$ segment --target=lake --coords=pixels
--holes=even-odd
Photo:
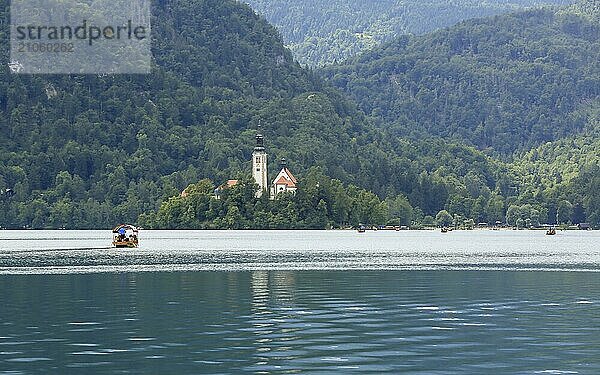
[[[275,373],[354,373],[475,374],[505,373],[530,374],[600,374],[600,232],[561,232],[553,237],[530,231],[480,231],[443,233],[422,231],[357,233],[350,231],[142,231],[140,249],[126,250],[109,249],[111,231],[0,231],[0,374],[56,374]]]

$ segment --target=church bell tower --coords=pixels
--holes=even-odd
[[[256,183],[259,185],[259,189],[256,193],[256,197],[259,198],[266,192],[268,192],[267,164],[267,154],[265,150],[264,143],[264,136],[260,133],[256,135],[256,145],[253,152],[252,157],[253,165],[252,174]]]

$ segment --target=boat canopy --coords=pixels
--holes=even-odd
[[[113,233],[125,234],[127,231],[131,231],[135,233],[139,232],[138,231],[138,228],[134,227],[136,226],[126,224],[123,224],[119,225],[113,229]]]

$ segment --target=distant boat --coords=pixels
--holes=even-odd
[[[134,225],[123,224],[118,226],[113,229],[113,247],[118,248],[137,248],[139,245],[139,235],[138,237],[139,230]]]
[[[363,225],[359,225],[357,229],[358,233],[365,233],[366,231],[366,227]]]
[[[552,228],[548,229],[546,233],[546,235],[556,235],[556,230],[553,226]]]
[[[449,229],[445,227],[444,227],[442,228],[441,229],[441,233],[448,233],[449,231]]]

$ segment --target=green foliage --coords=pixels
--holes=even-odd
[[[346,187],[338,180],[327,178],[319,168],[311,168],[299,184],[299,191],[295,194],[284,194],[271,201],[267,197],[255,198],[255,191],[259,188],[250,177],[242,177],[238,184],[230,188],[222,188],[218,200],[214,193],[214,187],[209,180],[203,180],[185,189],[186,194],[169,198],[161,206],[156,215],[151,216],[144,214],[139,221],[149,228],[192,229],[324,229],[332,227],[340,227],[355,226],[361,223],[385,224],[391,217],[386,203],[382,201],[374,194],[351,185]],[[413,211],[405,198],[399,197],[391,201],[402,200],[406,210]]]
[[[393,221],[387,223],[393,225],[410,226],[415,218],[416,219],[415,211],[406,197],[402,195],[400,195],[395,198],[389,197],[386,201],[387,206],[389,211],[389,214]]]
[[[437,213],[435,220],[438,226],[443,227],[447,227],[453,224],[453,216],[449,214],[449,212],[445,210],[443,210]]]
[[[537,208],[530,204],[526,204],[522,206],[512,205],[508,208],[506,216],[507,224],[516,227],[521,228],[525,227],[529,228],[534,227],[540,227],[542,217],[545,216],[540,212],[544,210]]]
[[[569,4],[570,0],[504,0],[486,1],[462,0],[449,2],[440,0],[408,0],[402,1],[380,0],[376,1],[338,0],[323,1],[317,0],[248,0],[249,4],[279,29],[286,43],[300,63],[312,66],[323,66],[335,62],[340,62],[373,48],[402,34],[423,34],[441,28],[453,25],[463,20],[513,11],[531,6],[547,4],[554,5]]]
[[[434,135],[450,139],[459,139],[489,153],[505,157],[517,150],[524,150],[582,131],[585,126],[585,120],[580,111],[588,102],[600,99],[600,24],[570,12],[545,9],[528,11],[486,19],[466,21],[456,26],[421,37],[401,37],[369,53],[323,71],[332,83],[352,96],[364,111],[392,128],[397,135],[421,138]]]
[[[600,5],[597,0],[580,0],[574,4],[570,7],[566,9],[567,12],[574,13],[580,16],[588,18],[595,21],[600,21]]]
[[[479,167],[461,174],[457,181],[450,175],[442,179],[447,190],[433,195],[446,201],[442,208],[424,210],[424,215],[433,215],[441,209],[474,221],[492,223],[508,221],[513,226],[528,227],[546,223],[579,223],[587,221],[599,226],[597,181],[600,152],[600,80],[600,25],[593,16],[597,14],[597,1],[581,1],[577,5],[559,10],[536,10],[468,22],[422,37],[402,37],[372,52],[341,65],[322,70],[331,82],[348,93],[380,124],[389,127],[392,134],[420,139],[436,136],[452,141],[459,139],[510,163],[496,163],[494,178],[487,180]],[[426,201],[408,194],[414,206],[426,209]]]
[[[422,222],[423,226],[428,227],[433,227],[435,224],[434,218],[430,215],[426,215],[428,216],[425,216]]]
[[[562,200],[558,203],[557,210],[557,224],[566,224],[571,223],[574,212],[574,209],[572,204],[567,200]]]
[[[10,74],[5,63],[0,66],[0,186],[15,191],[14,197],[0,200],[0,227],[71,228],[109,228],[118,222],[151,221],[161,202],[179,193],[191,183],[206,178],[221,182],[249,169],[254,129],[262,124],[271,161],[286,157],[294,170],[303,175],[313,166],[322,167],[323,173],[348,185],[360,186],[378,196],[365,194],[359,198],[367,202],[403,194],[420,213],[433,215],[445,206],[450,191],[461,194],[470,190],[464,176],[476,176],[479,191],[495,191],[504,175],[503,167],[471,148],[435,140],[405,141],[392,137],[380,130],[340,94],[294,62],[289,51],[284,48],[275,30],[246,6],[232,0],[172,1],[154,3],[153,50],[156,64],[149,76],[23,76]],[[386,215],[384,209],[375,204],[373,212],[346,211],[347,202],[337,200],[328,217],[336,223],[354,220],[379,221]],[[196,213],[173,212],[174,226],[181,226]],[[5,52],[0,59],[10,55],[4,38],[0,46]],[[234,211],[229,212],[229,222],[239,214]],[[6,0],[1,0],[0,10],[5,9]],[[276,163],[271,163],[271,176],[275,171]],[[314,221],[320,225],[322,217],[317,215]],[[224,219],[228,211],[218,212]],[[268,215],[260,220],[272,220]]]
[[[559,224],[589,222],[596,226],[600,225],[600,210],[598,206],[600,199],[598,184],[600,176],[600,123],[600,102],[588,103],[588,109],[581,112],[585,119],[587,131],[582,134],[565,138],[555,142],[547,143],[523,154],[519,155],[512,168],[514,173],[522,176],[518,202],[534,204],[546,208],[549,217],[541,219],[548,222]]]
[[[443,33],[405,41],[411,50],[404,73],[411,84],[402,94],[422,92],[409,102],[386,102],[386,80],[371,79],[368,68],[349,75],[348,81],[361,82],[352,92],[365,107],[369,95],[375,100],[368,118],[339,92],[294,62],[274,29],[245,6],[233,0],[176,0],[154,3],[155,65],[150,76],[21,76],[8,73],[7,23],[2,23],[0,65],[0,226],[43,228],[109,228],[119,222],[137,222],[146,227],[175,228],[324,228],[368,223],[433,224],[433,217],[445,209],[450,216],[477,222],[504,222],[506,211],[511,204],[519,208],[514,221],[547,222],[557,219],[600,224],[597,118],[596,93],[597,43],[586,36],[597,28],[571,14],[582,32],[567,26],[565,40],[554,26],[567,18],[544,11],[467,23]],[[254,183],[247,178],[217,201],[211,198],[215,185],[249,170],[253,136],[258,125],[263,125],[270,161],[285,157],[301,179],[299,193],[272,201],[254,198]],[[523,113],[545,113],[560,134],[563,121],[569,120],[573,129],[585,128],[587,132],[517,155],[515,164],[498,161],[462,141],[480,146],[470,121],[435,122],[442,113],[484,115],[493,107],[506,124],[494,128],[490,139],[507,149],[515,148],[513,140],[540,137],[542,117],[530,119]],[[508,66],[513,82],[500,88],[503,69],[477,71],[476,79],[465,73],[458,86],[439,84],[437,77],[447,77],[455,69],[485,67],[485,62],[460,51],[448,54],[448,49],[465,47],[480,39],[459,39],[461,29],[481,39],[481,55],[491,61],[497,58],[490,50],[508,48],[510,41],[524,43],[521,51],[543,51],[548,45],[548,62],[521,56],[520,62]],[[436,130],[442,135],[452,133],[465,139],[431,138],[416,130],[416,139],[398,138],[402,126]],[[562,47],[553,50],[552,39],[535,39],[535,29],[541,36],[552,31]],[[559,75],[528,76],[539,66]],[[387,115],[404,111],[414,105],[414,117]],[[430,83],[437,99],[427,98],[424,81]],[[544,92],[546,81],[560,82],[560,92],[553,86]],[[369,70],[387,69],[387,63],[376,62]],[[439,98],[454,104],[438,109]],[[531,21],[544,27],[523,29]],[[585,47],[588,63],[580,65]],[[0,0],[0,12],[5,12],[6,0]],[[388,130],[383,126],[387,120],[396,124]],[[276,163],[271,163],[270,176],[274,175]],[[339,84],[341,70],[332,81]],[[535,96],[533,105],[523,98]],[[186,198],[179,195],[188,186]]]

